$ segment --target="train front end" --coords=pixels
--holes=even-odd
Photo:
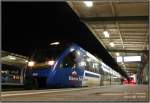
[[[78,87],[82,86],[82,82],[83,78],[84,70],[78,67],[75,60],[76,56],[76,53],[71,50],[75,50],[75,48],[73,49],[70,47],[63,49],[65,48],[60,48],[56,47],[58,48],[52,48],[48,49],[43,52],[43,50],[34,54],[31,59],[32,61],[29,62],[29,67],[27,72],[26,72],[28,79],[32,79],[27,81],[32,81],[32,84],[36,86],[34,87],[42,87],[47,88],[45,87],[51,88],[70,87]]]
[[[30,64],[28,67],[26,71],[26,85],[31,85],[32,88],[46,88],[48,84],[48,79],[51,74],[52,70],[52,67],[53,63],[48,63],[48,62],[53,62],[51,61],[50,61],[43,63],[36,63],[33,65],[31,66]],[[30,63],[30,62],[34,62],[32,61],[29,62],[29,65]]]

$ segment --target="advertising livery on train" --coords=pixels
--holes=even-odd
[[[116,84],[120,83],[121,78],[120,74],[111,69],[110,67],[105,64],[99,59],[88,52],[76,44],[72,44],[66,47],[60,46],[52,46],[49,48],[45,50],[40,50],[36,51],[32,57],[31,59],[30,57],[29,67],[26,72],[26,80],[28,81],[30,80],[27,80],[32,78],[33,83],[37,86],[40,87],[79,87],[83,86],[100,85],[106,85],[111,83],[109,82]]]

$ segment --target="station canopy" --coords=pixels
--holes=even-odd
[[[148,20],[149,16],[148,9],[148,0],[132,0],[134,1],[128,0],[112,0],[110,1],[102,0],[100,1],[69,1],[67,2],[68,4],[89,29],[97,39],[111,55],[115,59],[119,56],[142,56],[142,60],[141,60],[143,65],[146,64],[147,59],[148,55],[149,44],[148,43],[148,30],[149,24]],[[137,64],[140,63],[135,61],[131,63],[127,62],[118,62],[118,63],[121,67],[121,68],[130,73],[136,73]]]
[[[8,52],[6,51],[2,51],[1,60],[2,64],[12,65],[20,67],[22,67],[26,66],[28,61],[28,57],[13,53]]]

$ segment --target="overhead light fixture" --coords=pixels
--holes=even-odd
[[[120,54],[118,53],[116,53],[116,56],[120,56]]]
[[[103,33],[106,38],[109,38],[109,32],[108,31],[104,31]]]
[[[49,45],[59,45],[61,43],[57,42],[54,42]]]
[[[112,42],[110,42],[110,46],[113,47],[116,45]]]
[[[92,7],[93,6],[93,2],[91,1],[84,1],[84,4],[88,7]]]
[[[9,58],[10,59],[12,60],[16,60],[16,57],[10,55]]]
[[[25,60],[26,64],[28,61],[29,60]]]

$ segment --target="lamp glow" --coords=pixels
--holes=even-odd
[[[53,65],[54,63],[53,59],[52,61],[51,59],[49,62],[48,60],[48,65]]]
[[[9,56],[9,59],[14,60],[16,60],[16,57],[12,56]]]
[[[57,42],[54,42],[49,45],[59,45],[61,43]]]
[[[119,56],[121,54],[117,53],[116,52],[116,56]]]
[[[109,38],[109,32],[108,31],[104,31],[103,33],[106,38]]]
[[[93,2],[91,1],[84,1],[84,4],[88,7],[92,7],[93,6]]]
[[[110,46],[113,47],[116,45],[112,42],[110,42]]]
[[[29,63],[28,61],[28,66],[31,67],[32,67],[36,64],[35,63],[34,61],[30,61]]]
[[[28,66],[31,67],[35,65],[35,62],[34,61],[30,61],[29,63],[28,61]]]

